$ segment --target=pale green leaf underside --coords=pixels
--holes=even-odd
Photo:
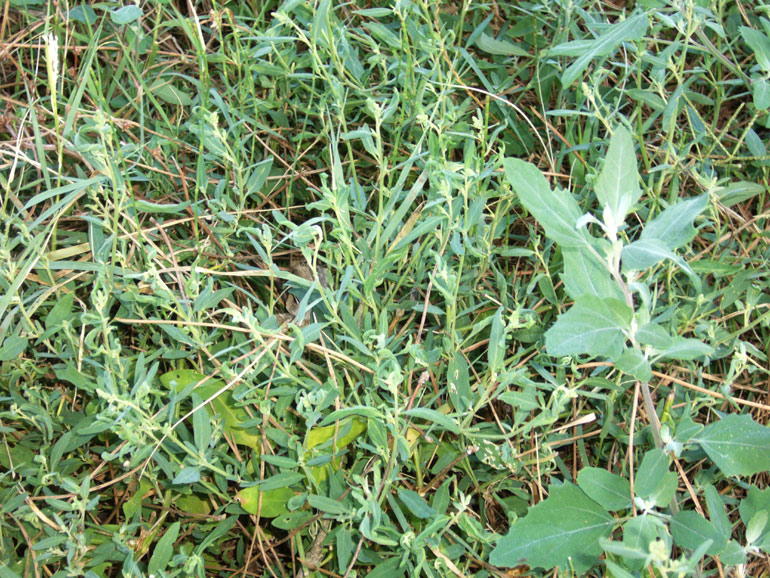
[[[610,212],[616,225],[621,224],[641,195],[641,189],[639,185],[639,177],[633,141],[629,132],[622,126],[618,126],[613,134],[608,148],[604,165],[596,184],[596,195],[602,207]]]
[[[564,264],[564,269],[561,277],[568,295],[574,299],[587,294],[602,298],[614,298],[620,300],[624,298],[619,286],[612,278],[608,270],[594,254],[587,249],[571,247],[564,247],[562,251]]]
[[[697,232],[692,225],[694,220],[706,207],[708,203],[708,194],[678,202],[669,207],[647,224],[639,238],[645,241],[658,240],[670,249],[675,249],[691,241]]]

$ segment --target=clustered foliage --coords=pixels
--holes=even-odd
[[[770,126],[770,16],[758,1],[644,0],[632,9],[595,1],[334,3],[329,0],[88,2],[8,0],[0,27],[0,216],[0,578],[87,576],[441,577],[448,576],[740,576],[767,573],[770,550],[769,427],[770,283],[766,140]]]

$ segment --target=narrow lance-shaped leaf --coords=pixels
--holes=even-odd
[[[639,177],[633,141],[629,132],[622,126],[618,126],[611,138],[604,165],[596,184],[596,196],[604,210],[604,218],[605,224],[615,230],[624,220],[641,195],[641,189],[639,185]]]
[[[621,43],[641,39],[648,28],[648,18],[646,14],[639,13],[611,26],[594,40],[579,40],[562,44],[548,51],[549,56],[564,55],[571,56],[577,54],[579,55],[575,62],[564,71],[561,80],[562,86],[566,88],[575,81],[595,58],[606,56],[618,48]]]

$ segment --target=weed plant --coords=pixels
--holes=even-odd
[[[767,137],[770,119],[770,14],[762,2],[715,0],[452,2],[409,0],[390,2],[163,0],[108,2],[5,0],[0,24],[0,459],[0,577],[357,577],[652,576],[764,576],[770,571],[770,429],[770,271]]]

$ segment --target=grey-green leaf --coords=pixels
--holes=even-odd
[[[678,336],[672,339],[672,343],[663,351],[660,357],[668,359],[691,360],[699,358],[704,356],[713,354],[714,350],[712,347],[696,339],[680,337]]]
[[[716,192],[719,202],[726,207],[730,207],[736,204],[744,202],[764,192],[765,188],[762,184],[746,181],[739,181],[730,184]],[[770,91],[769,85],[768,91]]]
[[[347,507],[342,503],[326,496],[318,495],[310,495],[308,498],[308,502],[311,507],[326,513],[334,515],[344,514],[348,511]]]
[[[180,528],[180,522],[173,522],[158,541],[148,565],[148,575],[157,575],[159,571],[165,570],[173,554],[173,546],[177,539]]]
[[[703,431],[690,440],[699,444],[725,476],[747,476],[770,470],[770,428],[758,424],[748,415],[737,415],[731,414],[720,420],[705,427]]]
[[[582,215],[580,209],[575,200],[568,192],[561,190],[552,190],[545,178],[539,169],[530,163],[518,159],[508,158],[503,161],[506,177],[524,206],[537,220],[545,230],[547,236],[561,245],[579,247],[588,245],[588,236],[585,230],[577,228],[577,223]]]
[[[489,370],[493,373],[497,373],[502,369],[506,350],[506,339],[505,322],[503,318],[504,309],[501,306],[496,313],[492,321],[488,351]]]
[[[669,470],[669,458],[661,449],[653,449],[646,453],[637,471],[635,479],[635,494],[647,500],[657,492],[664,481],[665,477]]]
[[[594,253],[584,248],[570,247],[563,247],[562,252],[564,269],[561,275],[567,294],[574,299],[586,294],[602,298],[608,297],[623,300],[622,291],[619,286],[612,278],[608,270]]]
[[[472,394],[469,382],[469,370],[467,362],[462,352],[458,351],[455,354],[447,369],[447,381],[450,399],[453,405],[458,412],[462,412],[466,410],[470,407],[472,400]]]
[[[143,13],[142,9],[134,4],[127,4],[127,5],[112,11],[110,14],[113,23],[119,26],[132,23],[142,17]]]
[[[580,488],[592,499],[610,511],[620,510],[630,507],[630,482],[624,478],[601,468],[585,467],[578,475],[577,481]]]
[[[639,177],[633,141],[631,135],[623,126],[619,125],[612,136],[608,148],[604,165],[597,181],[595,190],[597,198],[605,211],[605,224],[610,218],[616,227],[623,223],[628,214],[641,195],[641,189],[639,185]]]
[[[630,327],[633,311],[624,303],[615,299],[603,299],[586,295],[577,299],[573,307],[559,317],[556,322],[545,334],[546,351],[551,355],[558,356],[580,354],[588,354],[596,356],[606,356],[612,359],[617,359],[623,351],[625,340],[624,331]]]
[[[758,63],[761,69],[766,72],[770,71],[770,38],[760,31],[743,25],[740,29],[741,35],[746,43],[747,43],[754,53]]]
[[[708,540],[712,542],[710,547],[706,551],[710,554],[714,555],[719,553],[727,544],[727,539],[723,536],[712,522],[708,521],[695,511],[688,510],[678,512],[673,515],[671,520],[670,527],[673,538],[677,545],[689,549],[695,549]]]
[[[732,530],[731,523],[725,511],[725,506],[717,489],[711,483],[705,487],[704,494],[710,518],[713,523],[721,535],[727,540],[731,536]]]
[[[641,239],[624,246],[622,252],[622,264],[624,272],[631,271],[643,271],[666,259],[669,259],[679,263],[681,261],[678,257],[663,241],[656,239]]]
[[[529,56],[528,52],[516,45],[508,41],[496,39],[482,32],[477,39],[475,44],[482,51],[492,55],[511,56],[525,57]]]
[[[399,489],[398,494],[399,498],[409,510],[412,514],[421,519],[426,519],[435,516],[436,512],[417,492],[405,489]]]
[[[650,322],[640,327],[637,331],[635,335],[638,342],[643,345],[649,345],[659,350],[663,350],[670,346],[673,342],[673,338],[669,334],[662,326],[654,322]]]
[[[576,61],[566,69],[561,78],[562,86],[566,88],[576,80],[595,58],[606,56],[618,48],[621,43],[629,41],[639,40],[646,32],[648,25],[648,18],[646,14],[640,13],[610,27],[602,34],[594,40],[580,40],[567,43],[556,47],[549,52],[554,53],[558,51],[562,53],[570,52],[579,55]]]
[[[615,363],[616,368],[627,374],[632,376],[641,381],[646,382],[650,381],[652,377],[651,364],[638,349],[626,348]]]
[[[708,194],[681,201],[669,207],[646,225],[640,237],[641,240],[659,240],[670,249],[675,249],[691,241],[697,232],[692,225],[694,220],[706,207],[708,203]]]
[[[570,483],[559,486],[550,486],[548,498],[529,510],[527,516],[514,523],[508,534],[501,538],[490,556],[490,562],[496,566],[511,567],[524,564],[549,570],[557,566],[561,568],[573,568],[578,575],[582,575],[597,562],[602,551],[599,540],[609,535],[615,523],[614,518],[576,486]]]

